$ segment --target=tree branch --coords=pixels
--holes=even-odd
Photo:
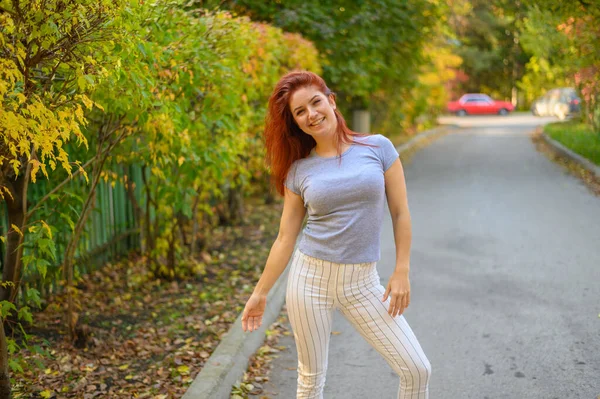
[[[60,190],[63,186],[67,184],[76,177],[81,174],[83,170],[95,161],[100,157],[104,156],[108,153],[113,150],[116,145],[126,137],[126,133],[121,133],[121,135],[106,148],[97,154],[89,160],[70,176],[58,185],[48,193],[40,200],[36,204],[31,210],[29,210],[25,216],[28,218],[46,201],[54,194]],[[113,133],[120,127],[120,123],[125,117],[121,117],[118,122],[109,134]]]

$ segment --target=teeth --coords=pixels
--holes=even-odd
[[[323,122],[325,118],[324,116],[322,119],[315,123],[311,124],[311,126],[316,126]]]

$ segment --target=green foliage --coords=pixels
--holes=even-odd
[[[39,172],[48,177],[48,167],[54,171],[59,164],[70,174],[73,167],[63,145],[73,139],[86,146],[87,141],[80,129],[85,124],[84,109],[91,109],[94,105],[85,94],[108,73],[102,63],[105,54],[109,54],[113,35],[110,23],[118,11],[119,4],[111,0],[85,0],[74,2],[27,0],[16,2],[3,0],[0,5],[3,11],[0,15],[0,46],[1,50],[0,65],[0,169],[3,180],[23,173],[25,166],[31,164],[31,179],[34,183]],[[6,188],[6,181],[1,180],[0,199],[6,194],[11,195]]]
[[[368,2],[342,1],[333,6],[329,3],[316,0],[301,1],[297,0],[281,2],[259,2],[244,0],[233,0],[220,3],[239,13],[249,15],[252,19],[270,22],[287,31],[297,32],[314,42],[323,59],[324,78],[339,95],[341,101],[354,107],[362,108],[369,102],[371,94],[384,88],[398,89],[410,85],[418,73],[418,66],[422,61],[421,47],[430,36],[437,14],[437,4],[432,1],[381,0]]]
[[[570,149],[600,166],[600,135],[593,132],[589,126],[583,123],[575,121],[564,123],[557,123],[546,125],[544,128],[545,133],[565,146]]]
[[[374,132],[386,134],[391,137],[404,136],[426,129],[436,124],[436,119],[440,112],[444,110],[450,94],[446,83],[456,78],[458,67],[462,64],[462,59],[454,53],[454,48],[452,44],[452,34],[449,30],[445,18],[441,17],[432,29],[433,37],[428,43],[423,46],[423,55],[426,61],[418,70],[418,75],[410,85],[393,90],[389,90],[390,85],[374,94],[371,108],[374,121]],[[440,15],[445,15],[451,13],[440,3],[439,8]]]
[[[574,85],[574,79],[567,74],[564,68],[559,65],[552,64],[545,58],[539,58],[533,55],[525,67],[525,73],[521,80],[517,85],[522,90],[524,98],[527,104],[531,104],[537,98],[544,94],[549,88],[560,87],[568,87]]]
[[[530,62],[521,86],[529,92],[540,91],[540,86],[544,84],[553,86],[568,85],[578,87],[582,100],[582,117],[593,131],[600,133],[600,59],[598,55],[600,51],[600,5],[596,2],[564,2],[557,0],[542,1],[536,0],[526,0],[527,14],[521,26],[524,45],[534,56]]]
[[[452,8],[453,14],[449,21],[455,33],[457,42],[456,54],[464,60],[461,68],[467,79],[457,83],[455,98],[466,92],[484,92],[498,99],[510,99],[517,82],[524,73],[524,67],[529,57],[523,49],[518,25],[524,16],[525,11],[522,3],[508,0],[497,0],[492,2],[480,0],[462,0],[455,3]]]
[[[243,191],[254,180],[260,180],[265,173],[262,163],[262,143],[260,138],[268,96],[280,74],[292,68],[309,68],[320,72],[315,50],[309,42],[270,26],[254,23],[244,18],[233,18],[228,12],[198,13],[178,7],[157,4],[148,6],[135,23],[137,35],[133,35],[120,46],[122,64],[115,73],[109,76],[93,95],[93,100],[101,105],[105,113],[93,119],[119,121],[114,126],[115,134],[127,131],[127,137],[110,155],[116,165],[135,163],[144,165],[144,193],[137,208],[143,213],[143,227],[146,243],[158,275],[174,278],[174,259],[181,259],[190,251],[181,240],[181,226],[191,221],[211,219],[214,209],[210,204],[233,190]],[[108,179],[120,178],[108,171],[105,175]],[[211,222],[200,227],[209,230]]]

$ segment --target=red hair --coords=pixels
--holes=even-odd
[[[314,86],[328,98],[331,94],[335,100],[335,94],[327,86],[324,80],[314,73],[307,71],[294,71],[283,76],[276,85],[269,100],[264,133],[266,152],[266,162],[270,166],[273,182],[279,194],[284,195],[284,183],[291,166],[296,160],[305,158],[316,145],[314,138],[301,130],[296,124],[289,106],[289,102],[293,93],[299,89],[308,86]],[[342,115],[336,107],[334,111],[337,121],[337,152],[340,156],[343,143],[353,143],[352,137],[359,136],[367,136],[367,134],[357,133],[348,128]]]

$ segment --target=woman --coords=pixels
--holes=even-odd
[[[286,304],[298,352],[298,375],[297,398],[322,398],[326,372],[333,309],[339,309],[365,339],[383,356],[400,378],[399,398],[421,399],[428,398],[428,382],[432,367],[402,314],[410,302],[409,261],[411,228],[403,169],[395,148],[385,136],[357,134],[348,129],[342,116],[336,108],[335,96],[320,77],[310,72],[292,72],[281,78],[270,97],[265,132],[267,155],[277,190],[285,197],[279,232],[268,257],[264,271],[243,311],[242,326],[244,331],[253,331],[260,327],[268,293],[285,268],[291,256],[306,213],[309,217],[301,241],[293,257],[287,287]],[[380,235],[386,196],[392,217],[396,248],[396,266],[385,291],[381,285],[375,265],[380,256]]]

